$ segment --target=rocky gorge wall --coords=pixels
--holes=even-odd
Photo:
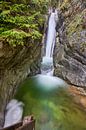
[[[54,56],[54,60],[55,70],[54,72],[56,76],[58,76],[66,81],[70,84],[72,84],[76,86],[85,87],[86,87],[86,8],[85,10],[86,5],[85,1],[81,0],[65,0],[60,2],[59,21],[57,24],[57,38],[55,50]]]
[[[2,122],[3,120],[3,115],[5,108],[6,105],[10,99],[12,99],[16,91],[19,84],[20,83],[29,75],[34,75],[38,73],[39,73],[40,69],[39,70],[41,55],[40,50],[41,52],[41,45],[40,47],[39,43],[34,44],[33,46],[29,47],[20,47],[22,46],[15,48],[11,48],[11,46],[2,44],[2,48],[0,48],[0,54],[3,56],[0,56],[0,123],[3,124]]]
[[[20,1],[14,0],[1,0],[0,3],[0,127],[2,127],[4,122],[4,120],[5,108],[10,99],[12,99],[14,96],[20,83],[28,76],[32,76],[38,74],[40,71],[41,50],[41,44],[42,36],[44,28],[45,16],[47,8],[47,3],[45,0],[41,1],[34,1],[18,0]]]

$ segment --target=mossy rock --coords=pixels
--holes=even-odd
[[[74,33],[78,31],[82,30],[82,13],[80,14],[76,14],[74,18],[70,23],[67,28],[67,32],[68,36],[70,36]]]

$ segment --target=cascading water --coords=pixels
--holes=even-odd
[[[52,57],[53,55],[53,49],[55,44],[55,40],[56,36],[55,38],[56,34],[56,28],[55,30],[56,26],[56,20],[57,12],[55,9],[55,12],[52,12],[49,19],[48,30],[47,38],[46,45],[46,55],[44,56],[48,57]]]
[[[58,86],[63,85],[64,87],[64,81],[63,81],[60,79],[56,77],[52,77],[54,68],[53,65],[53,52],[56,39],[56,24],[58,19],[57,15],[58,17],[57,12],[58,14],[57,10],[52,10],[51,8],[51,12],[48,25],[47,39],[46,42],[46,50],[45,55],[42,60],[41,73],[40,75],[35,76],[36,80],[37,80],[37,84],[41,86],[47,91],[47,90],[51,90]],[[20,104],[19,105],[13,104],[15,100],[11,100],[10,102],[11,106],[8,110],[6,115],[5,118],[5,122],[4,127],[6,127],[18,122],[21,118],[23,113],[22,106],[19,106]],[[21,114],[20,115],[18,119],[16,121],[17,115],[17,114],[12,115],[14,114],[11,114],[15,112],[18,111],[16,112]],[[8,103],[7,107],[9,105]],[[15,108],[15,109],[12,108],[16,107]],[[47,82],[48,80],[48,84]],[[13,116],[15,115],[15,117]],[[43,75],[44,74],[46,75]]]
[[[40,84],[44,89],[48,90],[51,90],[55,88],[55,87],[57,88],[59,86],[67,86],[67,84],[61,79],[57,77],[53,76],[54,69],[53,62],[53,53],[56,40],[56,27],[58,20],[58,13],[57,9],[50,9],[49,12],[50,10],[50,15],[48,23],[47,37],[46,40],[46,50],[44,55],[42,59],[41,68],[41,74],[36,76],[37,79],[36,79],[39,85]]]
[[[64,81],[57,77],[53,76],[52,77],[54,68],[53,65],[53,53],[55,44],[56,36],[56,24],[58,20],[58,13],[55,9],[55,11],[51,10],[51,13],[49,19],[48,25],[48,29],[46,43],[46,51],[44,56],[42,60],[41,73],[40,75],[37,75],[31,78],[28,77],[19,88],[15,97],[18,100],[11,100],[11,101],[7,106],[6,108],[7,112],[5,116],[5,122],[4,127],[15,124],[16,123],[22,119],[22,115],[23,113],[25,117],[27,115],[34,115],[36,119],[36,130],[86,130],[86,109],[84,110],[81,105],[81,103],[79,106],[79,101],[80,97],[76,96],[76,94],[74,94],[74,98],[72,97],[71,93],[69,93],[67,85]],[[23,102],[25,105],[24,110],[24,114],[23,112],[23,106],[22,102]],[[84,102],[83,98],[82,97],[82,102]],[[74,102],[73,98],[74,99],[76,100]],[[19,101],[23,101],[21,102],[17,102]]]
[[[50,10],[51,12],[49,19],[48,26],[47,36],[46,43],[46,51],[44,56],[42,60],[41,72],[42,73],[31,78],[28,77],[19,88],[18,92],[17,90],[16,98],[20,101],[24,102],[25,105],[24,110],[24,116],[29,115],[34,115],[36,119],[36,130],[86,130],[86,111],[85,111],[77,104],[75,102],[71,96],[68,91],[68,88],[64,81],[58,78],[58,77],[53,76],[52,77],[54,68],[53,65],[53,53],[56,37],[56,32],[55,27],[56,29],[56,23],[58,19],[58,13],[55,9],[55,11]],[[74,98],[76,97],[74,94]]]
[[[42,60],[41,73],[42,74],[49,75],[53,75],[53,69],[54,71],[53,64],[53,52],[55,44],[56,38],[56,25],[58,18],[58,14],[57,10],[52,10],[52,8],[50,12],[51,12],[49,19],[48,25],[48,29],[46,43],[46,50],[45,55]]]

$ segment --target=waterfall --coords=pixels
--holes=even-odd
[[[48,57],[52,57],[53,55],[53,51],[55,43],[55,42],[56,28],[55,30],[56,26],[56,12],[52,12],[49,19],[48,28],[47,38],[46,45],[46,55],[44,56]]]
[[[48,23],[47,40],[46,38],[46,50],[45,55],[42,60],[41,73],[47,75],[53,75],[54,68],[53,65],[53,52],[55,44],[56,38],[56,25],[58,18],[58,13],[56,9],[55,10],[51,9],[50,11],[50,15]]]
[[[55,89],[59,86],[66,86],[64,82],[64,81],[57,77],[53,76],[52,77],[54,69],[53,64],[53,54],[56,38],[56,26],[58,19],[58,11],[56,10],[51,9],[50,11],[50,15],[48,23],[48,29],[47,34],[46,45],[46,49],[44,57],[42,58],[41,69],[41,74],[36,76],[37,77],[35,77],[39,88],[40,85],[41,89],[43,88],[43,90],[49,91]],[[23,113],[23,108],[24,104],[23,103],[16,100],[17,99],[13,99],[7,104],[5,118],[4,128],[10,126],[19,122],[20,121],[21,121]]]

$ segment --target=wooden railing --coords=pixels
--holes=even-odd
[[[25,117],[23,121],[8,127],[0,129],[1,130],[35,130],[35,119],[32,118],[32,116],[27,116],[29,117]]]

